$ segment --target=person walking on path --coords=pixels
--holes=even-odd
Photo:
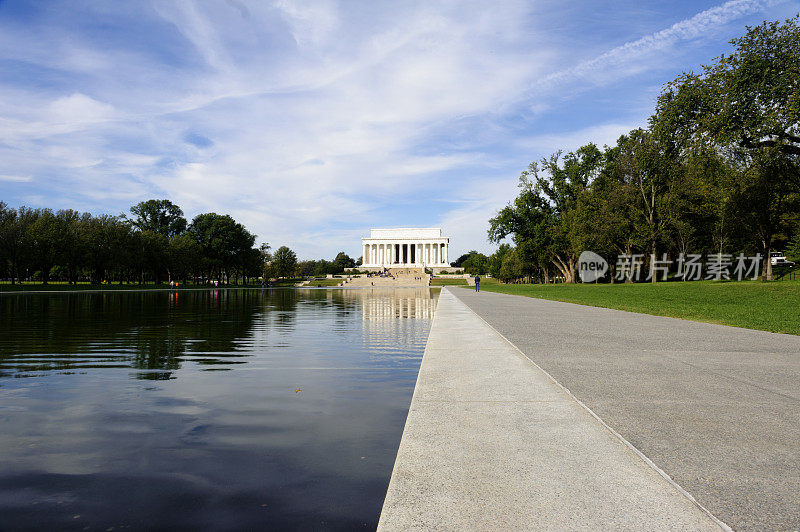
[[[480,278],[478,274],[477,273],[474,279],[475,283],[475,291],[478,292],[479,292],[480,280]]]

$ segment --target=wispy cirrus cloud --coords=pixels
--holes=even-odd
[[[789,0],[729,0],[723,4],[701,11],[695,15],[675,23],[668,27],[617,46],[593,58],[582,61],[563,69],[551,73],[536,81],[526,96],[533,97],[536,93],[562,89],[566,86],[583,83],[579,90],[586,90],[592,85],[618,81],[621,76],[632,76],[642,71],[654,68],[653,60],[659,65],[664,59],[656,56],[680,44],[697,39],[711,37],[728,24],[751,15],[762,13],[772,7],[789,3]]]

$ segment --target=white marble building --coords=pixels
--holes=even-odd
[[[396,229],[371,229],[369,237],[362,238],[363,261],[363,267],[389,268],[394,267],[449,267],[448,259],[449,237],[443,237],[441,228],[398,228]]]

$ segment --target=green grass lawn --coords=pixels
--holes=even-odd
[[[143,284],[133,283],[124,283],[121,285],[117,283],[97,284],[91,284],[87,282],[80,282],[76,284],[70,284],[66,282],[51,282],[46,285],[39,283],[30,283],[26,282],[21,284],[0,283],[0,293],[5,292],[40,292],[63,291],[89,291],[108,290],[125,291],[170,289],[169,284],[161,283],[162,284],[148,283]],[[208,284],[188,284],[180,283],[178,287],[181,290],[206,290],[214,287]],[[250,284],[247,285],[221,284],[216,288],[260,288],[260,283],[256,284]]]
[[[560,284],[554,285],[481,283],[481,290],[623,310],[762,330],[800,335],[800,280],[783,280],[766,283],[758,281],[728,282],[716,282],[712,281],[626,284]]]
[[[0,284],[0,292],[17,292],[40,291],[80,291],[103,290],[116,290],[169,289],[169,284],[160,284],[148,283],[141,285],[137,283],[125,283],[121,285],[117,283],[99,284],[93,284],[81,282],[74,284],[70,284],[66,282],[53,282],[46,284],[25,282],[16,284],[4,283]],[[181,284],[179,288],[208,288],[208,286],[190,285],[185,285]]]
[[[430,282],[430,286],[447,286],[466,285],[467,283],[466,279],[462,278],[456,278],[452,279],[448,278],[432,278]]]
[[[342,283],[344,279],[340,278],[326,278],[324,279],[312,280],[305,286],[314,287],[324,287],[337,286]]]

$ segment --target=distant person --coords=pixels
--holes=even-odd
[[[478,274],[477,273],[474,279],[475,283],[475,291],[478,292],[480,291],[479,286],[480,288],[480,278]]]

